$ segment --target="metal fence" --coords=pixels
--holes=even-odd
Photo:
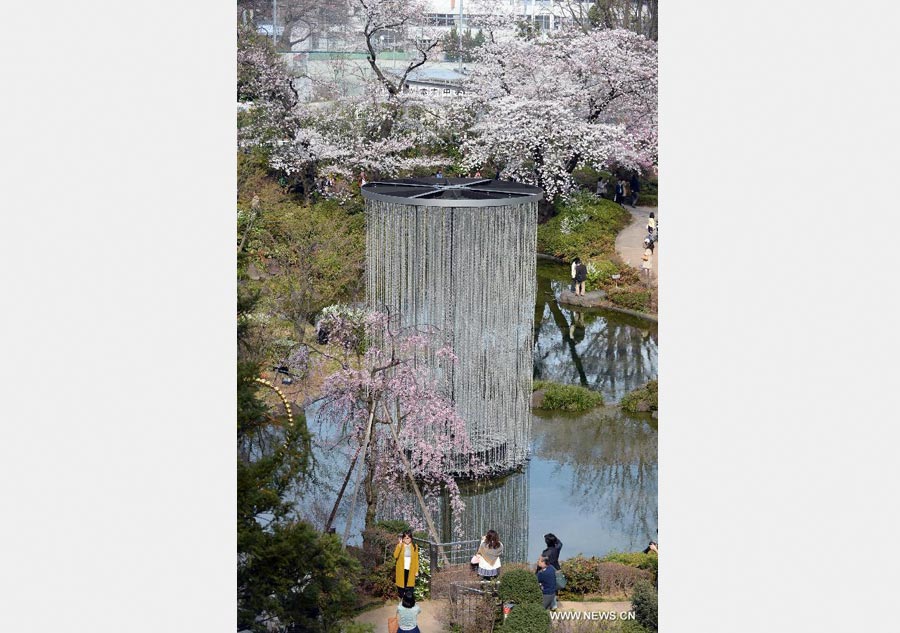
[[[481,540],[456,541],[445,543],[435,543],[424,539],[414,538],[415,542],[419,545],[421,551],[427,552],[430,566],[432,573],[448,566],[469,564],[472,557],[478,549]]]
[[[502,606],[498,597],[496,585],[492,583],[478,587],[473,583],[457,582],[450,582],[447,598],[449,603],[449,619],[460,630],[464,633],[469,633],[475,631],[487,633],[494,631],[497,624],[502,621]]]

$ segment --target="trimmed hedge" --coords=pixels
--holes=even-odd
[[[658,381],[650,381],[645,385],[627,394],[621,400],[620,405],[623,410],[630,413],[637,413],[654,411],[658,410]]]
[[[500,575],[499,596],[502,602],[512,602],[518,605],[533,603],[541,604],[542,598],[541,590],[535,573],[521,569],[514,569]]]
[[[566,385],[550,382],[543,384],[544,394],[540,409],[574,412],[581,412],[604,404],[603,395],[580,386],[572,385]]]
[[[622,594],[629,595],[637,583],[641,581],[650,581],[653,575],[651,571],[637,568],[617,562],[606,562],[594,557],[589,558],[579,555],[561,562],[562,570],[567,579],[567,586],[561,593],[586,595],[587,594],[613,595],[617,596]]]
[[[653,575],[654,582],[656,580],[658,568],[658,555],[653,553],[633,552],[624,553],[612,552],[602,558],[600,562],[614,562],[624,564],[639,569],[650,571]]]
[[[549,612],[543,608],[539,599],[538,603],[533,603],[517,604],[511,610],[506,620],[500,629],[501,633],[549,633],[551,629],[551,622]]]

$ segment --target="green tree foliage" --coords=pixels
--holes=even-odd
[[[292,424],[278,409],[265,401],[262,385],[253,381],[260,368],[259,335],[249,317],[259,297],[239,282],[238,303],[237,426],[237,615],[239,630],[265,631],[268,623],[285,627],[295,626],[305,631],[334,631],[337,623],[355,603],[355,586],[359,570],[359,563],[343,551],[337,536],[323,534],[294,517],[293,494],[296,485],[307,472],[310,464],[309,435],[302,415],[298,415]],[[240,278],[244,277],[246,260],[239,258]]]
[[[549,612],[544,609],[539,601],[536,603],[520,603],[513,607],[504,623],[500,629],[501,633],[548,633],[551,629],[551,624]]]
[[[658,594],[655,588],[647,581],[636,583],[632,599],[632,608],[635,613],[635,618],[637,622],[646,629],[650,631],[657,631]]]
[[[504,602],[512,602],[517,604],[534,603],[541,604],[541,590],[535,573],[520,569],[515,569],[502,574],[500,578],[499,593],[500,599]]]
[[[352,301],[361,295],[365,252],[365,219],[355,206],[334,201],[304,202],[280,187],[269,172],[263,156],[240,153],[238,157],[238,236],[247,235],[244,251],[248,269],[252,265],[255,279],[245,284],[259,292],[258,309],[270,317],[267,327],[269,340],[286,337],[299,342],[306,324],[325,306],[344,301]],[[259,198],[258,210],[255,215],[250,208],[254,194]]]
[[[486,39],[481,29],[473,36],[471,29],[466,29],[462,34],[461,42],[462,46],[462,62],[469,63],[475,61],[475,50],[484,43]],[[460,55],[460,37],[456,26],[453,26],[449,32],[444,36],[442,43],[442,47],[445,53],[445,57],[447,61],[459,61]]]

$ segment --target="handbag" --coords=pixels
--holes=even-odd
[[[555,574],[556,578],[556,584],[558,589],[565,589],[567,582],[565,575],[560,570],[556,570]]]
[[[398,617],[394,616],[388,618],[388,629],[389,633],[397,633],[399,628]]]
[[[480,554],[475,554],[471,559],[470,563],[473,565],[477,565],[481,562],[482,558],[481,558]]]

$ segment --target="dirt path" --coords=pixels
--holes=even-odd
[[[656,207],[641,207],[633,208],[626,206],[625,208],[632,214],[632,222],[617,235],[615,246],[617,252],[629,266],[641,270],[643,250],[643,241],[647,234],[647,222],[650,212],[654,212],[655,216],[659,215]],[[660,249],[657,243],[653,256],[652,283],[656,287],[658,276],[658,262]]]
[[[417,603],[423,609],[418,618],[419,629],[424,633],[446,633],[450,630],[445,618],[446,600],[438,599],[436,600],[427,600]],[[556,612],[615,612],[617,615],[631,610],[631,602],[584,602],[560,601]],[[368,611],[354,618],[354,622],[375,624],[375,633],[387,633],[387,619],[396,614],[396,607],[398,603],[392,601],[379,608]]]
[[[423,633],[441,633],[450,630],[443,623],[446,619],[443,614],[445,607],[445,600],[425,600],[417,603],[422,610],[418,617],[418,626]],[[396,608],[400,601],[391,601],[380,607],[366,612],[354,618],[354,622],[361,623],[370,623],[375,625],[375,633],[387,633],[387,618],[396,615]]]

